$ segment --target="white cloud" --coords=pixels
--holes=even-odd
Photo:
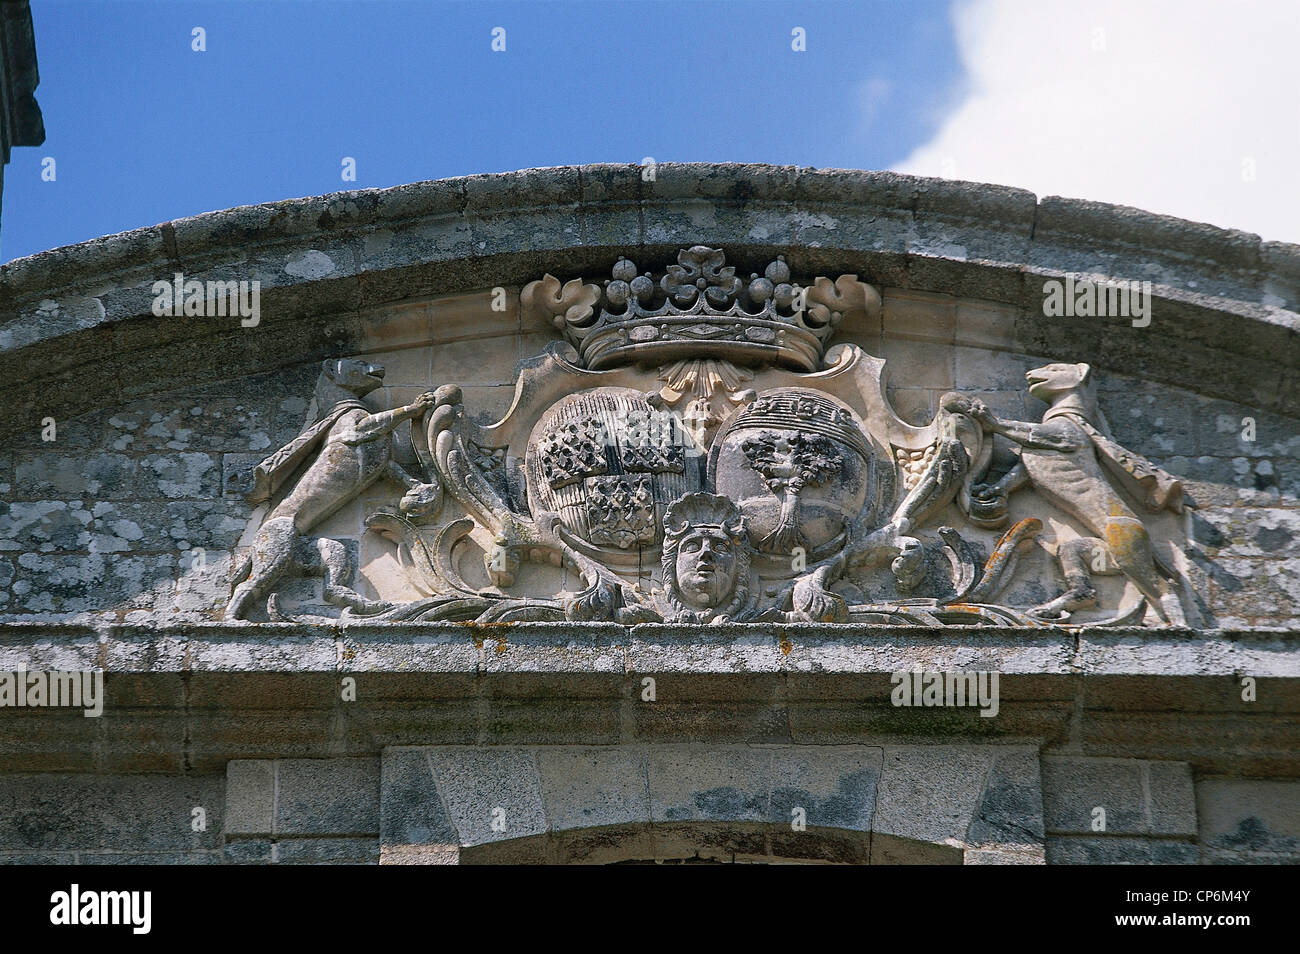
[[[1229,3],[1210,0],[1101,0],[1084,5],[1027,0],[974,0],[954,8],[957,43],[971,90],[931,140],[894,167],[898,172],[1018,185],[1043,196],[1058,195],[1117,203],[1260,234],[1265,239],[1300,242],[1300,1],[1286,0]]]

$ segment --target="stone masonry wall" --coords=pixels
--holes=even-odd
[[[390,748],[377,758],[231,760],[224,776],[10,775],[0,785],[0,863],[393,864],[487,861],[560,862],[692,857],[813,858],[854,862],[969,863],[1031,859],[1035,851],[1050,864],[1300,864],[1300,782],[1251,780],[1193,782],[1187,763],[1101,758],[1045,757],[1039,795],[1037,753],[1010,746],[987,748],[1000,768],[983,789],[965,769],[963,750],[928,747],[707,748],[554,746],[538,748]],[[914,758],[928,753],[949,763],[951,771],[928,779]],[[791,807],[805,807],[813,834],[789,830]],[[1037,833],[1022,827],[1041,796],[1042,813]],[[955,853],[941,838],[984,845]],[[493,808],[501,809],[505,825],[493,829]],[[203,830],[195,831],[195,809],[203,810]]]

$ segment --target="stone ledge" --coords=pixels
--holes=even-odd
[[[1025,677],[1190,677],[1205,679],[1239,676],[1288,680],[1300,678],[1300,632],[1274,628],[1193,631],[1181,629],[952,627],[940,631],[887,625],[735,624],[702,627],[661,624],[555,623],[477,624],[467,623],[353,623],[345,625],[246,622],[151,625],[0,622],[0,669],[102,669],[108,673],[435,673],[621,675],[626,672],[677,672],[693,674],[889,674],[903,669],[985,671]]]

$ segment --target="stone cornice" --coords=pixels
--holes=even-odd
[[[58,417],[207,379],[241,376],[351,350],[361,334],[360,310],[407,298],[522,284],[548,271],[568,277],[609,267],[620,253],[662,258],[696,241],[720,246],[742,266],[784,253],[795,270],[812,274],[857,273],[879,285],[1011,304],[1019,308],[1012,336],[1021,350],[1140,375],[1253,407],[1294,414],[1300,397],[1300,247],[1118,206],[1034,195],[1024,190],[883,173],[732,164],[660,164],[653,182],[643,181],[640,166],[599,165],[531,170],[341,193],[208,213],[41,253],[0,266],[0,371],[13,398],[0,413],[0,435],[30,424],[31,406]],[[207,321],[152,317],[152,285],[178,271],[198,280],[258,279],[262,284],[262,324],[252,332]],[[1043,318],[1043,280],[1067,274],[1153,282],[1155,324],[1134,329],[1124,320]],[[295,263],[309,250],[329,269],[299,268]]]
[[[1007,677],[1188,678],[1221,682],[1232,691],[1237,673],[1272,679],[1300,680],[1300,634],[1285,629],[1199,630],[1128,627],[1063,628],[961,627],[959,642],[950,630],[868,624],[721,624],[702,628],[695,625],[580,623],[461,624],[457,623],[327,624],[223,622],[162,625],[48,623],[0,622],[0,669],[102,669],[107,673],[311,673],[617,675],[628,673],[779,674],[806,676],[886,676],[902,669],[998,671]]]
[[[1293,728],[1300,706],[1295,634],[1278,631],[1083,630],[962,628],[960,642],[952,633],[880,626],[684,627],[560,623],[505,626],[407,625],[338,628],[281,624],[211,624],[167,627],[12,624],[0,626],[0,671],[105,668],[103,718],[89,720],[77,709],[0,709],[0,772],[221,772],[231,758],[369,756],[390,745],[622,745],[693,743],[746,745],[1031,744],[1050,754],[1188,761],[1198,774],[1300,778]],[[999,671],[999,713],[987,719],[975,708],[894,707],[890,673],[917,668],[927,672]],[[1255,677],[1258,701],[1242,700],[1243,675]],[[355,702],[339,698],[345,676],[354,679]],[[641,699],[647,674],[657,682],[654,702]]]

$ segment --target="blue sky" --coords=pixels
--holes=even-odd
[[[897,171],[1019,186],[1037,193],[1111,202],[1257,233],[1266,239],[1300,242],[1300,132],[1294,101],[1300,82],[1300,0],[688,0],[462,0],[32,0],[47,143],[16,150],[5,173],[0,262],[110,233],[231,206],[475,173],[588,162],[744,161]],[[506,52],[491,51],[493,27],[506,29]],[[341,179],[343,157],[356,159],[356,183]],[[206,53],[190,49],[193,28],[206,30]],[[806,52],[790,49],[795,26],[806,31]],[[55,160],[56,181],[42,181],[42,160]]]
[[[888,168],[932,136],[961,94],[963,81],[947,2],[654,2],[444,2],[440,0],[225,0],[32,0],[40,79],[37,95],[48,135],[43,147],[15,149],[5,173],[0,261],[168,219],[244,204],[475,173],[588,162],[759,161],[829,167]],[[356,183],[340,179],[344,156],[356,158]],[[506,52],[491,51],[491,30],[506,29]],[[205,29],[207,52],[191,50],[191,30]],[[806,53],[791,50],[793,28],[806,30]],[[54,157],[56,181],[41,181],[43,158]]]

